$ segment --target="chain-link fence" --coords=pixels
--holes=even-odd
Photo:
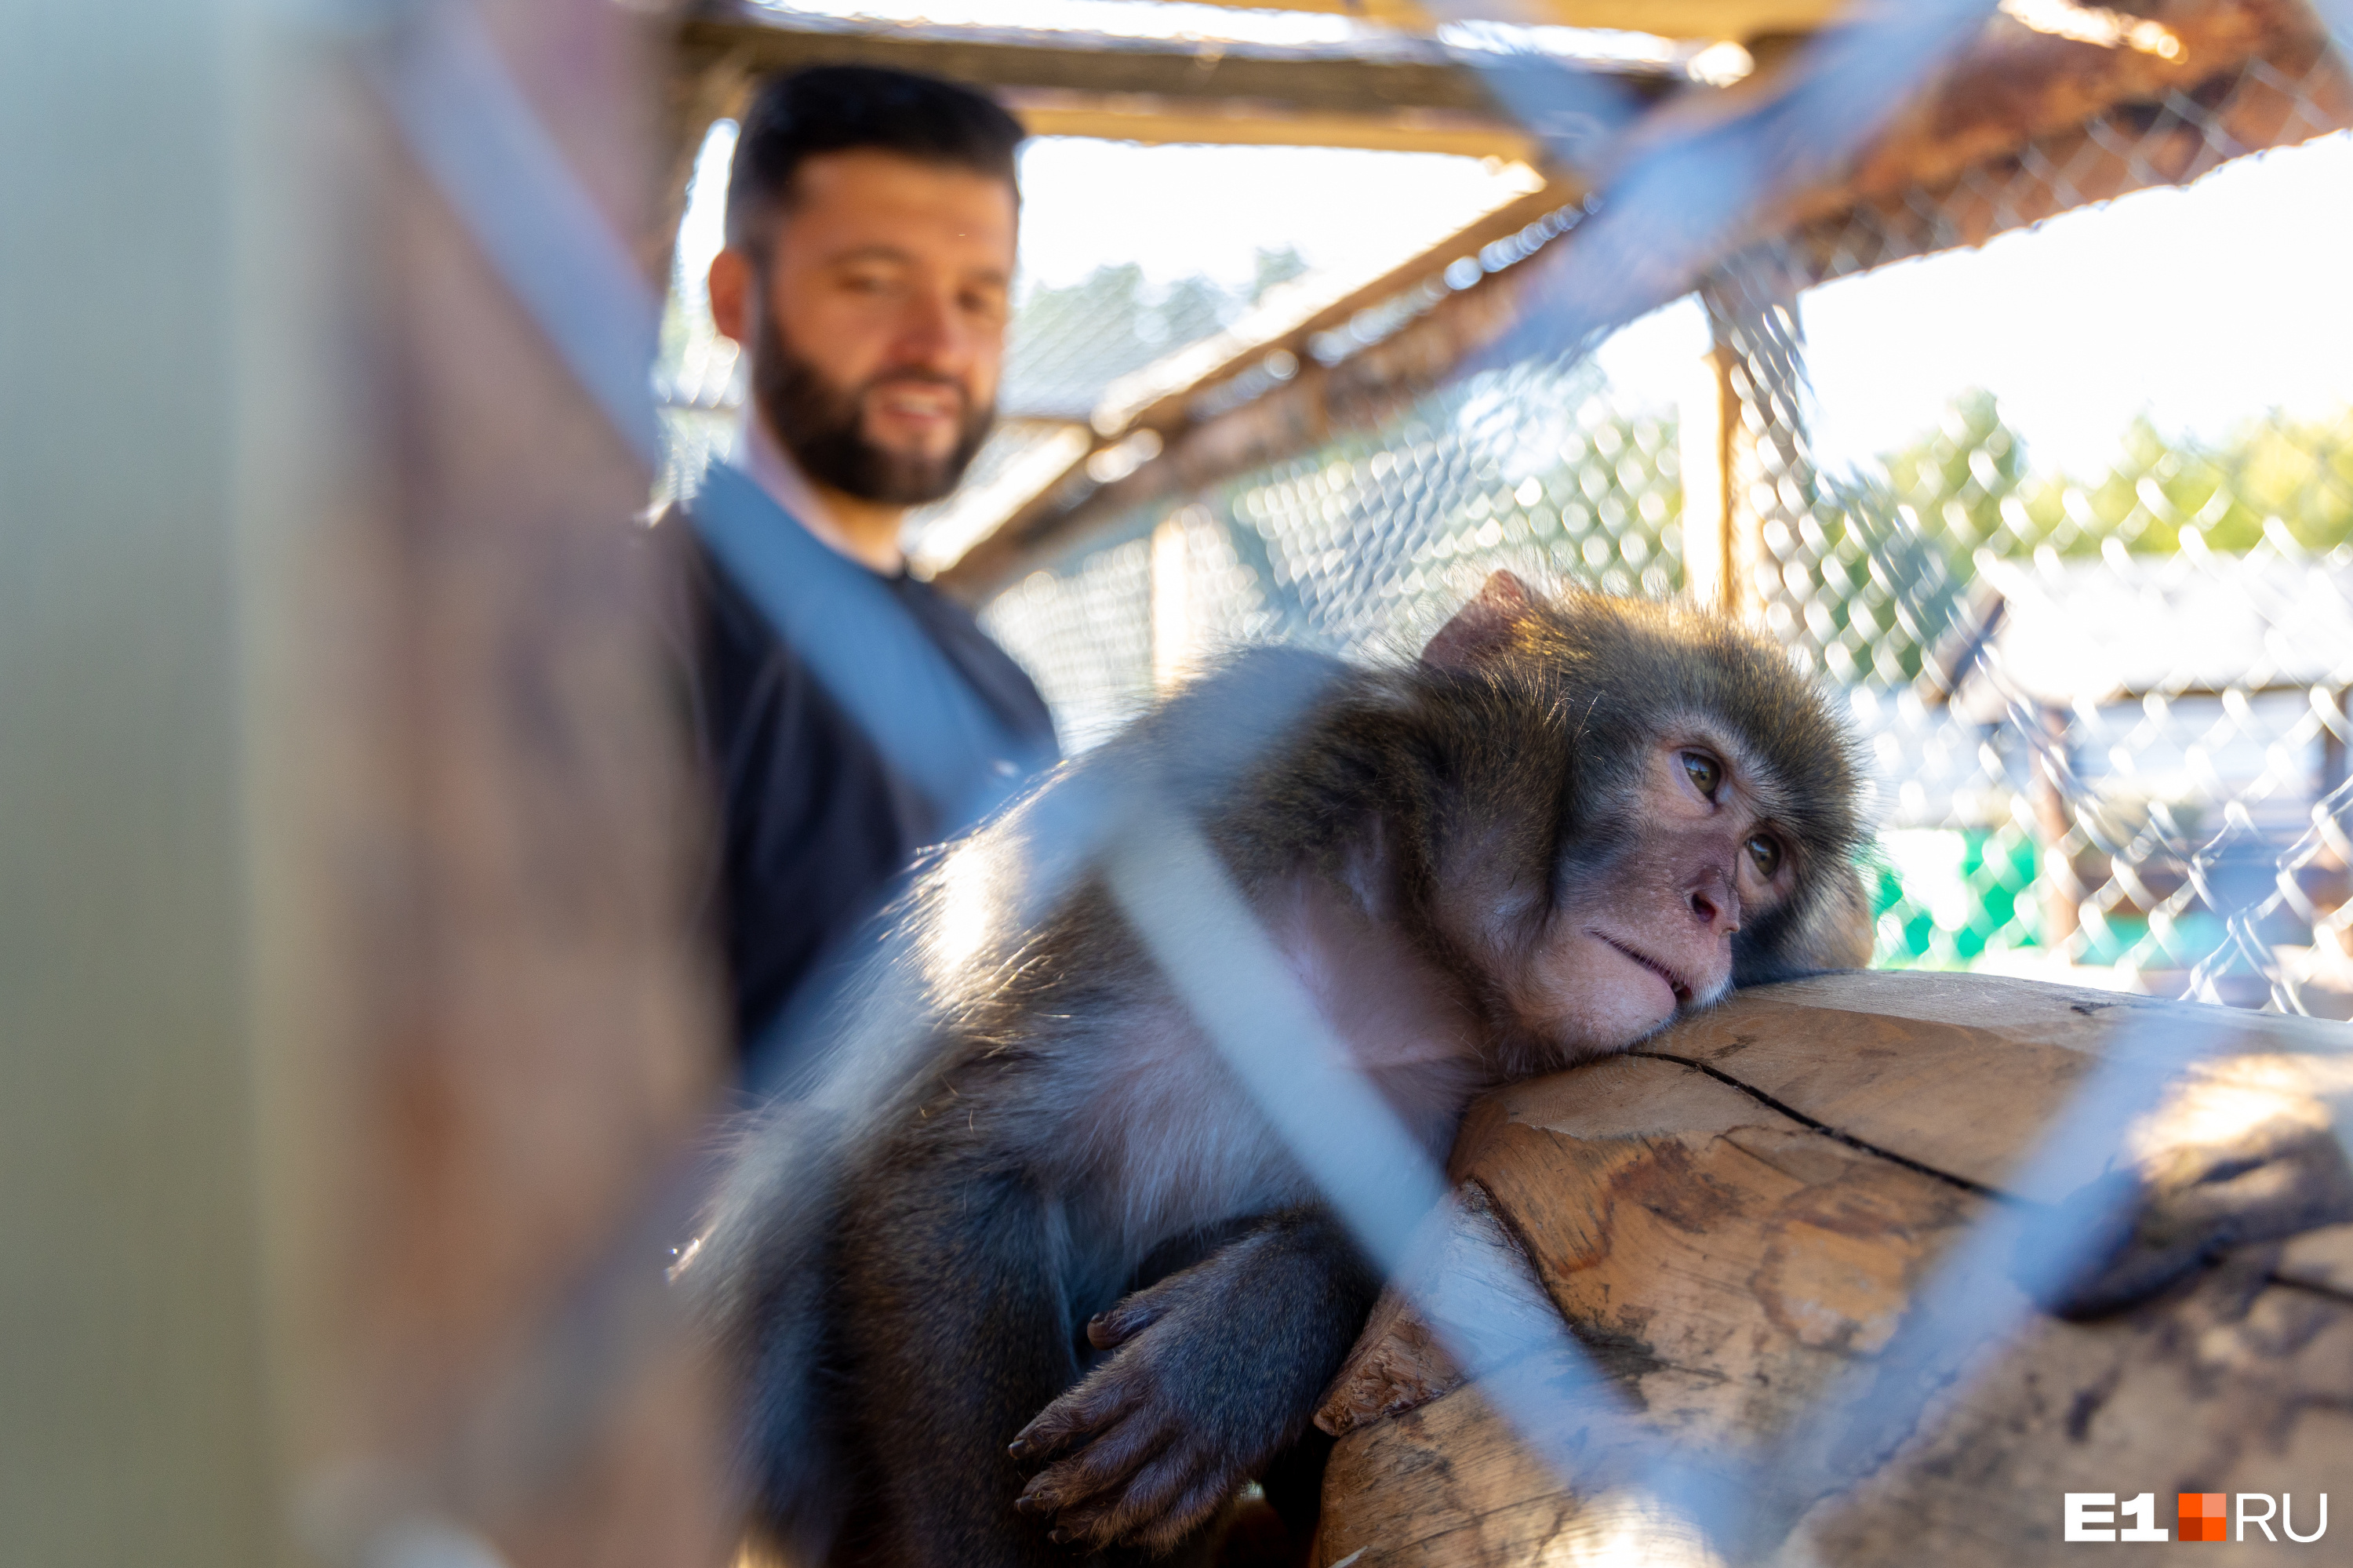
[[[2348,923],[2347,687],[2353,683],[2353,418],[2255,415],[2233,435],[2166,438],[2144,419],[2125,431],[2108,471],[2084,477],[2036,466],[1992,399],[1959,386],[1941,428],[1856,472],[1825,476],[1812,461],[1802,310],[1805,288],[1894,260],[1974,242],[2120,190],[2197,177],[2242,150],[2233,137],[2327,123],[2296,80],[2261,60],[2204,90],[2110,113],[2010,161],[1741,252],[1697,292],[1733,408],[1725,469],[1731,603],[1843,689],[1881,774],[1880,962],[2004,969],[2123,989],[2341,1017],[2353,1013]],[[1530,564],[1617,592],[1685,591],[1684,464],[1693,413],[1651,390],[1629,394],[1599,367],[1606,355],[1516,365],[1472,376],[1392,422],[1132,516],[996,597],[985,622],[1039,678],[1075,747],[1090,744],[1219,643],[1273,636],[1349,652],[1404,644],[1493,565]]]
[[[1704,593],[1760,620],[1808,665],[1844,686],[1883,774],[1883,959],[1915,963],[2031,962],[2156,991],[2306,1011],[2329,1005],[2345,941],[2347,670],[2353,665],[2353,462],[2340,425],[2270,420],[2225,443],[2139,440],[2113,472],[2088,482],[2033,469],[1990,405],[1963,403],[1934,439],[1852,479],[1816,471],[1804,355],[1803,289],[1832,272],[1785,238],[1720,264],[1682,312],[1704,323],[1711,393],[1680,404],[1616,381],[1604,353],[1521,363],[1468,376],[1401,418],[1137,513],[996,597],[987,622],[1039,674],[1079,747],[1225,641],[1283,637],[1349,652],[1404,644],[1492,565],[1539,564],[1615,592]],[[1225,1065],[1374,1256],[1395,1270],[1444,1185],[1377,1098],[1344,1072],[1314,1008],[1185,818],[1145,794],[1090,797],[1047,826],[1082,852],[1042,880],[1090,863]],[[559,351],[646,457],[654,453],[636,351],[604,329],[645,315],[626,266],[578,269],[600,255],[556,164],[536,166],[499,138],[528,120],[496,79],[428,50],[386,68],[406,135]],[[1796,1476],[1832,1426],[1892,1449],[1983,1327],[2021,1311],[2018,1288],[2098,1243],[2115,1214],[2072,1202],[2029,1236],[2030,1204],[1997,1205],[1872,1370],[1869,1409],[1826,1402],[1771,1462]],[[490,1412],[492,1441],[533,1476],[554,1472],[576,1419],[662,1331],[586,1295]],[[2018,1190],[2088,1192],[2126,1128],[2198,1046],[2163,1029],[2077,1088]],[[1474,1292],[1467,1335],[1446,1348],[1465,1367],[1575,1354],[1550,1306]],[[1736,1541],[1751,1488],[1704,1486],[1649,1441],[1628,1438],[1655,1491]],[[2125,159],[2174,178],[2184,115],[2170,101],[2154,122],[2111,115]],[[847,662],[833,694],[877,742],[897,735],[891,693]],[[1541,1447],[1549,1396],[1517,1374],[1493,1380],[1493,1396]],[[704,391],[687,389],[672,425],[709,449],[727,433]],[[1901,207],[1952,216],[1984,193],[1968,181]],[[453,1442],[417,1474],[480,1476],[483,1463]],[[1622,1418],[1579,1389],[1577,1443]],[[2022,159],[2056,211],[2082,198],[2080,170],[2058,185]],[[650,1284],[634,1234],[615,1243],[623,1278]],[[735,367],[715,359],[690,379],[723,387]],[[2014,217],[1929,238],[1972,239],[2035,213]],[[878,1039],[903,1020],[877,992]],[[1279,709],[1235,728],[1281,725]]]
[[[1226,483],[1198,498],[1130,517],[1056,567],[1033,573],[988,605],[984,624],[1036,673],[1074,744],[1082,747],[1145,705],[1162,679],[1238,641],[1278,638],[1345,652],[1365,653],[1398,644],[1496,566],[1538,563],[1617,592],[1670,596],[1683,588],[1677,428],[1673,412],[1628,402],[1591,358],[1564,365],[1528,365],[1475,377],[1430,400],[1406,418]],[[1183,629],[1169,627],[1167,588],[1155,600],[1155,535],[1161,563],[1183,572]],[[1182,536],[1181,559],[1169,562],[1170,536]]]

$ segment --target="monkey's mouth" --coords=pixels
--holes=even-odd
[[[1693,999],[1693,988],[1679,973],[1664,964],[1598,930],[1593,930],[1588,933],[1634,962],[1659,976],[1670,988],[1679,1006],[1688,1004]]]

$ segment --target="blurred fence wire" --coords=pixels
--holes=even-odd
[[[2026,149],[2000,178],[1981,170],[1737,250],[1713,267],[1694,294],[1619,331],[1619,344],[1691,343],[1653,330],[1661,316],[1700,317],[1717,364],[1734,408],[1724,456],[1730,602],[1846,693],[1882,771],[1881,963],[2008,969],[2131,991],[2342,1018],[2353,1015],[2346,695],[2353,682],[2353,375],[2335,419],[2257,414],[2230,437],[2161,437],[2144,421],[2125,431],[2108,472],[2086,476],[2036,470],[1990,400],[1959,386],[1943,426],[1866,471],[1822,472],[1812,457],[1803,309],[1806,290],[1887,262],[1977,242],[2141,183],[2193,179],[2237,154],[2246,124],[2327,126],[2298,79],[2259,59],[2219,85],[2121,111]],[[1039,676],[1075,746],[1089,745],[1216,646],[1273,638],[1349,652],[1405,646],[1493,566],[1535,567],[1618,592],[1709,594],[1689,576],[1688,446],[1712,438],[1672,396],[1613,381],[1608,336],[1479,370],[1386,424],[1136,512],[995,597],[984,623]]]
[[[1883,958],[1959,964],[2030,952],[2074,975],[2102,965],[2136,988],[2309,1012],[2333,1003],[2347,922],[2346,688],[2353,680],[2353,433],[2276,426],[2234,451],[2152,448],[2096,485],[2026,473],[1998,424],[1960,418],[1907,469],[1851,480],[1818,473],[1810,455],[1800,295],[1841,270],[1989,233],[2094,188],[2076,165],[2028,157],[2014,188],[1926,191],[1841,234],[1778,236],[1708,260],[1696,304],[1718,391],[1715,423],[1620,396],[1596,334],[1616,320],[1556,320],[1510,342],[1520,350],[1377,428],[1141,512],[995,599],[986,621],[1034,670],[1083,745],[1220,641],[1285,639],[1349,652],[1398,647],[1490,565],[1537,563],[1620,592],[1707,591],[1758,620],[1810,667],[1845,688],[1886,773]],[[642,399],[613,391],[628,335],[584,330],[577,313],[641,321],[643,300],[565,257],[610,253],[563,242],[586,210],[518,132],[496,77],[427,35],[381,77],[412,136],[525,302],[634,439],[644,429]],[[1809,166],[1836,162],[1984,15],[1983,5],[1919,6],[1817,50],[1779,137],[1652,150],[1601,204],[1607,233],[1586,243],[1705,247],[1745,220],[1740,202]],[[1313,1058],[1280,1031],[1297,1008],[1254,926],[1180,831],[1102,837],[1095,823],[1072,830],[1098,849],[1118,899],[1217,1045],[1237,1062]],[[1369,1183],[1317,1150],[1373,1147],[1347,1097],[1270,1080],[1250,1086],[1306,1169],[1385,1258],[1395,1262],[1439,1183],[1427,1171]],[[2048,1157],[2079,1175],[2106,1168],[2133,1105],[2166,1077],[2142,1062],[2056,1122]],[[2147,161],[2187,136],[2224,156],[2227,113],[2190,100],[2088,137],[2099,158]],[[1654,1458],[1649,1486],[1729,1547],[1751,1536],[1745,1508],[1772,1486],[1706,1487]],[[1921,1315],[1903,1350],[1921,1368],[1944,1366],[1982,1323]],[[1447,1307],[1510,1338],[1528,1316],[1503,1297]],[[514,153],[465,175],[448,146],[469,133]],[[2014,1239],[1996,1227],[1956,1255],[1985,1275]],[[1872,1413],[1890,1431],[1909,1427],[1931,1378]],[[1708,477],[1712,555],[1694,536],[1694,475]],[[1511,1409],[1540,1453],[1550,1415]],[[871,694],[835,694],[883,731]],[[2245,91],[2295,96],[2250,66]],[[1521,76],[1505,99],[1519,107],[1545,88]],[[2083,1238],[2050,1234],[2052,1269]],[[1695,429],[1721,463],[1694,461]],[[501,177],[540,187],[484,194]],[[558,1357],[548,1379],[582,1375]]]

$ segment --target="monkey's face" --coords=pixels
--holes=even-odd
[[[1661,1028],[1684,1009],[1712,1003],[1731,988],[1736,933],[1788,901],[1797,872],[1789,834],[1775,822],[1778,790],[1755,758],[1721,726],[1684,721],[1669,726],[1632,761],[1616,807],[1624,829],[1614,836],[1601,865],[1584,864],[1563,882],[1510,991],[1509,1001],[1522,1024],[1571,1058],[1621,1049]]]
[[[1625,1047],[1732,987],[1869,961],[1870,914],[1852,853],[1862,832],[1853,743],[1831,706],[1778,647],[1716,616],[1573,589],[1539,597],[1509,573],[1497,573],[1431,640],[1421,659],[1435,721],[1430,754],[1445,758],[1455,799],[1433,818],[1426,855],[1438,938],[1471,970],[1501,1066],[1537,1072]]]

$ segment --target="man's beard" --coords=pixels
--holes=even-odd
[[[791,349],[773,314],[765,323],[752,363],[752,395],[776,438],[809,479],[849,495],[882,504],[916,505],[939,500],[954,490],[987,435],[995,415],[994,404],[973,408],[961,384],[949,377],[918,370],[887,372],[846,389]],[[936,458],[895,452],[871,442],[863,432],[863,409],[867,396],[881,386],[909,381],[953,387],[964,408],[958,439],[952,450]]]

